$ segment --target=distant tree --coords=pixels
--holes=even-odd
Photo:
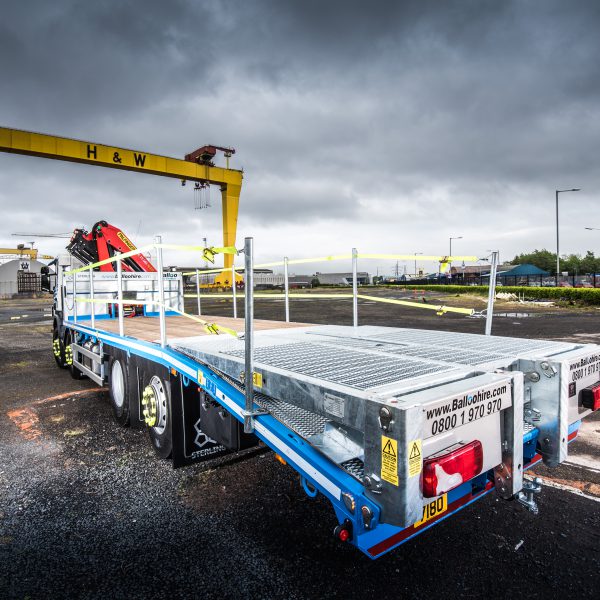
[[[581,273],[596,273],[600,272],[600,257],[596,257],[592,251],[587,251],[586,255],[581,259],[581,263],[580,270]]]
[[[592,251],[588,251],[583,258],[578,254],[563,255],[560,259],[560,271],[563,272],[567,271],[571,274],[579,274],[596,273],[600,272],[600,257],[596,257]],[[519,254],[512,260],[513,264],[532,264],[553,274],[556,274],[556,254],[544,249],[540,250],[537,249],[532,252]]]
[[[318,287],[320,286],[320,282],[318,278],[314,277],[311,281],[311,287],[313,288]]]
[[[523,253],[516,256],[513,260],[513,264],[532,264],[544,270],[555,273],[556,269],[556,253],[553,253],[545,249],[537,250],[537,249],[530,253]]]

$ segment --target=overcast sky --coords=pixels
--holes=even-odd
[[[231,165],[245,171],[239,214],[238,246],[245,235],[253,235],[259,262],[284,256],[301,257],[346,252],[353,246],[364,252],[447,254],[449,236],[464,237],[453,244],[454,254],[486,255],[490,249],[500,249],[502,260],[536,248],[555,249],[554,189],[581,187],[581,192],[561,195],[561,253],[600,251],[600,232],[584,231],[585,226],[600,227],[600,1],[462,1],[232,1],[4,0],[0,24],[0,125],[66,136],[179,157],[208,142],[237,148]],[[170,243],[221,242],[219,190],[212,189],[212,209],[195,211],[192,185],[183,188],[176,180],[0,153],[0,245],[8,247],[25,240],[10,236],[14,232],[63,232],[104,219],[121,227],[140,246],[159,233]],[[56,253],[66,240],[36,240],[43,252]],[[373,261],[360,266],[372,272],[390,270],[390,262]],[[189,255],[171,263],[197,261]]]

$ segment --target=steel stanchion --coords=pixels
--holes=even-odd
[[[197,312],[198,316],[201,316],[201,308],[200,287],[200,282],[199,269],[196,269],[196,284],[197,306]]]
[[[357,263],[358,253],[356,248],[352,248],[352,264],[353,286],[353,323],[354,327],[358,326],[358,289],[357,278]]]
[[[95,326],[95,301],[94,286],[93,273],[93,269],[90,269],[89,272],[90,294],[91,314],[91,325],[93,329]]]
[[[245,238],[244,254],[245,258],[245,335],[244,339],[245,345],[245,369],[244,373],[245,395],[244,430],[247,434],[253,432],[253,389],[254,385],[253,380],[253,327],[254,309],[253,286],[253,238]]]
[[[163,260],[162,249],[160,246],[162,240],[161,236],[156,236],[157,249],[158,282],[159,304],[160,343],[162,348],[166,347],[167,341],[166,327],[165,306],[164,288],[163,265]]]
[[[118,314],[119,332],[120,336],[124,336],[124,318],[123,314],[124,310],[123,301],[122,276],[122,264],[120,258],[117,262],[117,283],[118,291],[117,289],[118,307]]]
[[[232,290],[233,312],[233,317],[237,319],[237,306],[236,283],[236,276],[235,267],[232,263],[231,272],[232,270]]]
[[[489,284],[488,301],[486,314],[485,335],[491,335],[492,323],[494,306],[498,260],[498,252],[496,251],[491,254],[491,266]]]
[[[289,287],[288,264],[288,257],[284,257],[284,280],[285,302],[285,321],[288,322],[290,321],[289,306]]]

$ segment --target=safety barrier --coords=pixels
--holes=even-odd
[[[214,260],[215,254],[238,254],[233,247],[220,248],[186,245],[163,244],[159,236],[157,242],[89,265],[65,271],[65,275],[73,275],[73,296],[75,300],[74,307],[78,303],[88,303],[92,304],[91,323],[95,328],[95,305],[106,301],[94,299],[94,283],[93,270],[105,264],[116,263],[117,269],[117,298],[110,301],[120,307],[118,313],[120,335],[124,335],[124,317],[122,307],[128,305],[158,306],[159,310],[160,332],[160,342],[162,347],[166,346],[167,338],[165,313],[168,310],[203,325],[207,332],[215,334],[224,333],[237,336],[236,332],[220,325],[201,319],[201,298],[231,298],[233,302],[233,316],[237,319],[237,296],[239,295],[253,304],[254,299],[284,299],[285,309],[285,321],[290,322],[290,300],[299,298],[320,299],[352,299],[353,311],[353,325],[358,327],[358,300],[363,300],[435,311],[439,315],[452,313],[475,316],[474,309],[431,304],[423,304],[411,301],[362,294],[358,294],[358,259],[413,260],[415,255],[360,253],[354,247],[350,254],[339,254],[310,258],[290,259],[286,257],[281,261],[258,264],[252,267],[252,273],[247,272],[247,267],[231,267],[232,277],[231,294],[200,294],[200,275],[223,272],[223,268],[185,272],[181,275],[196,275],[196,294],[183,294],[183,298],[197,298],[197,315],[195,316],[166,305],[165,300],[163,257],[163,249],[200,252],[207,260]],[[319,262],[345,260],[352,259],[352,293],[317,293],[313,294],[289,293],[289,265],[305,264]],[[145,301],[124,299],[122,263],[123,259],[152,250],[156,249],[158,292],[159,298]],[[253,292],[253,284],[249,286],[254,269],[275,266],[284,266],[284,294],[264,294]],[[427,260],[439,262],[441,271],[446,269],[452,261],[474,261],[478,258],[474,256],[421,256],[419,260]],[[76,273],[90,271],[90,298],[77,298],[77,280]],[[486,314],[486,334],[490,335],[493,309],[494,292],[491,287]],[[245,293],[239,294],[236,289],[236,274],[239,272],[243,273],[247,289],[252,290],[249,299]],[[492,267],[494,272],[497,264],[497,256],[492,254]],[[77,321],[77,311],[75,307],[73,320]]]
[[[330,255],[311,258],[290,259],[286,257],[279,261],[256,264],[254,269],[280,266],[284,266],[284,294],[267,294],[253,293],[254,298],[284,299],[285,307],[285,321],[290,322],[290,300],[296,298],[325,299],[335,299],[352,298],[353,304],[353,325],[358,327],[358,299],[375,302],[391,304],[436,311],[439,316],[448,313],[463,314],[469,316],[483,316],[483,312],[477,313],[472,309],[442,305],[433,305],[368,295],[358,294],[358,259],[413,260],[416,255],[371,253],[359,253],[355,247],[351,253]],[[352,294],[330,294],[326,293],[310,294],[295,294],[289,292],[289,265],[293,265],[344,260],[352,259]],[[201,298],[220,298],[233,299],[233,316],[237,318],[237,298],[239,294],[236,283],[236,273],[244,271],[244,267],[237,267],[233,264],[231,268],[231,293],[225,294],[201,294],[200,277],[204,275],[224,272],[218,268],[185,272],[183,275],[196,277],[196,294],[184,294],[185,298],[196,298],[198,316],[202,313]],[[419,255],[419,260],[426,260],[440,263],[440,272],[446,271],[452,261],[477,261],[477,256],[455,256]],[[491,329],[494,296],[492,295],[486,311],[486,331]]]
[[[159,236],[155,244],[148,245],[81,267],[64,271],[64,276],[73,275],[73,287],[72,294],[74,299],[73,310],[73,319],[76,324],[78,320],[77,303],[91,304],[90,322],[93,329],[96,325],[96,317],[95,304],[114,304],[119,306],[118,316],[119,334],[124,336],[124,316],[122,307],[127,305],[144,306],[155,306],[159,307],[160,341],[161,347],[165,347],[167,343],[166,318],[167,310],[203,325],[207,332],[213,334],[225,333],[237,337],[237,332],[221,325],[203,320],[197,316],[191,315],[166,304],[165,299],[163,258],[162,253],[163,249],[173,249],[189,251],[204,251],[205,247],[162,244]],[[153,299],[144,301],[138,299],[128,300],[123,298],[123,282],[122,261],[128,257],[147,252],[155,248],[157,252],[157,264],[158,300]],[[94,278],[94,268],[111,263],[116,263],[117,269],[116,287],[117,299],[112,298],[108,301],[95,299]],[[89,298],[79,298],[77,290],[77,273],[90,271],[89,286]]]

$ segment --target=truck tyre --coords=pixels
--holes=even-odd
[[[128,426],[130,422],[130,401],[129,384],[128,367],[124,356],[111,356],[108,365],[108,373],[109,395],[111,405],[115,421],[122,426]]]
[[[72,334],[69,330],[65,336],[64,347],[65,345],[65,358],[68,369],[70,374],[72,378],[76,380],[82,380],[85,376],[73,363],[73,354],[71,346],[72,342]]]
[[[64,342],[61,338],[57,327],[55,326],[53,329],[53,343],[52,348],[55,361],[58,367],[63,369],[68,367],[67,366],[65,354],[65,346]]]
[[[150,440],[157,455],[162,458],[170,458],[172,451],[172,426],[171,405],[170,384],[166,381],[157,375],[152,375],[148,381],[142,393],[142,414],[148,428]]]

